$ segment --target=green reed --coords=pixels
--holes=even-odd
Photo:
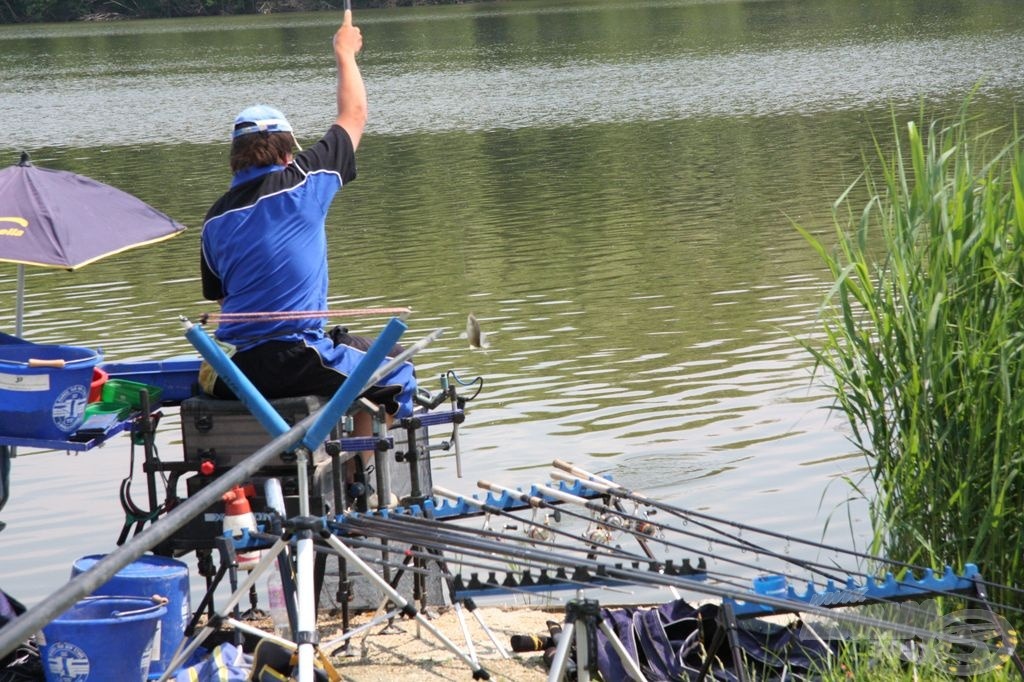
[[[822,336],[804,344],[832,380],[836,405],[848,418],[854,444],[866,455],[871,482],[870,509],[875,538],[873,550],[909,562],[960,567],[967,562],[977,563],[986,579],[1012,584],[1021,576],[1024,541],[1024,352],[1024,188],[1024,162],[1016,129],[974,131],[965,109],[950,123],[933,122],[923,134],[918,124],[893,125],[894,147],[886,150],[876,141],[875,156],[858,182],[836,202],[836,242],[829,243],[801,229],[835,280],[823,312]],[[866,188],[868,198],[863,208],[853,206],[853,195]],[[1006,593],[992,596],[1024,606],[1018,596]]]

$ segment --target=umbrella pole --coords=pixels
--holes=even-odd
[[[24,264],[18,264],[17,269],[16,317],[15,322],[15,336],[21,337],[23,330],[24,302],[25,272]]]
[[[25,265],[18,263],[17,268],[16,303],[15,308],[15,326],[14,335],[21,338],[23,333],[24,301],[25,275]],[[0,508],[5,504],[9,493],[9,477],[4,473],[2,482],[3,494],[3,498],[0,502]],[[0,459],[7,459],[6,463],[0,462],[0,466],[9,466],[9,460],[17,456],[16,448],[14,446],[6,447],[6,457]]]

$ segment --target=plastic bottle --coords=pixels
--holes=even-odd
[[[280,575],[277,571],[271,571],[268,577],[266,586],[270,613],[276,635],[285,639],[291,639],[290,628],[283,586]]]
[[[225,506],[225,513],[223,523],[224,531],[231,531],[233,538],[242,537],[242,530],[246,529],[255,532],[257,527],[244,487],[237,486],[222,496]],[[258,551],[236,553],[236,560],[239,568],[243,570],[251,570],[258,562],[262,553]]]

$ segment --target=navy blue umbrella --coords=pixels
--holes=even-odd
[[[24,291],[23,268],[27,265],[74,270],[100,259],[128,249],[169,239],[183,231],[186,227],[134,196],[114,187],[74,173],[38,167],[30,163],[26,153],[22,153],[21,162],[0,171],[0,260],[19,264],[15,335],[21,335]]]
[[[30,163],[28,154],[23,152],[19,164],[0,170],[0,260],[18,264],[15,336],[21,337],[24,311],[24,269],[26,265],[74,270],[102,258],[128,249],[169,239],[183,231],[185,227],[132,195],[111,186],[74,173],[37,167]],[[10,458],[14,456],[14,448],[0,445],[0,509],[6,503],[9,493]],[[12,338],[4,334],[0,343],[12,343]]]

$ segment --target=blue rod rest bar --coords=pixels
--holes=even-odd
[[[342,384],[328,403],[324,405],[315,421],[309,428],[302,444],[311,450],[315,449],[326,440],[335,424],[343,417],[380,365],[386,360],[388,351],[396,344],[407,328],[406,324],[397,318],[392,318],[371,345],[360,362]]]
[[[263,427],[274,437],[284,434],[290,427],[243,373],[237,367],[224,352],[209,336],[201,326],[187,322],[185,336],[203,357],[216,371],[219,376]]]
[[[415,516],[427,515],[438,520],[443,520],[468,515],[481,514],[479,506],[468,502],[463,496],[455,500],[441,499],[440,504],[429,498],[418,504],[382,510],[372,510],[365,512],[350,512],[342,516],[337,517],[336,521],[343,523],[344,519],[350,517],[357,518],[365,516],[386,518],[393,515],[407,514]],[[524,509],[530,505],[504,492],[496,497],[491,493],[487,493],[484,503],[510,511]],[[582,497],[594,497],[593,492],[585,488],[578,480],[571,483],[561,481],[550,485],[566,493]],[[531,494],[557,504],[557,499],[547,497],[537,492],[536,486],[531,486]],[[472,495],[472,500],[478,500],[478,496]]]
[[[842,586],[829,581],[824,588],[819,590],[812,584],[808,584],[804,592],[800,593],[791,585],[786,585],[784,593],[776,596],[794,601],[794,609],[798,610],[801,603],[827,608],[859,605],[879,601],[895,601],[918,598],[932,594],[944,594],[966,592],[974,589],[974,579],[980,574],[975,564],[967,563],[959,576],[947,565],[940,577],[931,569],[926,569],[920,579],[909,573],[898,581],[890,572],[881,581],[869,576],[864,583],[859,584],[850,576]],[[756,602],[757,594],[752,590],[748,601],[738,602],[731,599],[736,616],[757,615],[777,612],[775,608]]]

